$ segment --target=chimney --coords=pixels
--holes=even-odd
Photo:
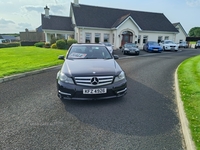
[[[49,10],[50,10],[47,5],[44,9],[45,11],[45,17],[49,18]]]
[[[79,0],[74,0],[74,4],[75,6],[79,6]]]

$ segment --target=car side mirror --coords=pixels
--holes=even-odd
[[[63,60],[65,59],[64,55],[60,55],[58,58],[58,59]]]
[[[113,55],[114,57],[114,59],[119,59],[119,56],[117,55]]]

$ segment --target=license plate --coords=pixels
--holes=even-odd
[[[98,89],[83,89],[83,94],[102,94],[107,93],[107,89],[105,88],[100,88]]]
[[[158,51],[158,49],[153,49],[154,51]]]

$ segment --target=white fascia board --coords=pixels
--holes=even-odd
[[[153,31],[147,30],[143,30],[139,32],[143,33],[141,32],[150,33],[163,33],[174,34],[178,34],[180,32],[176,32],[162,31]]]
[[[74,34],[74,31],[58,30],[55,30],[43,29],[44,33],[50,33],[55,34],[53,33],[66,34]]]
[[[72,18],[72,23],[76,24],[76,19],[75,19],[74,12],[73,12],[73,8],[72,7],[70,7],[70,16]],[[74,19],[74,20],[73,20]],[[73,22],[74,21],[74,22]]]
[[[113,29],[109,28],[103,28],[93,27],[89,27],[79,26],[75,26],[80,29],[85,29],[98,30],[103,30],[106,31],[104,30],[110,31]]]
[[[131,19],[134,24],[135,24],[139,31],[143,31],[142,30],[139,26],[130,15],[127,19],[126,19],[117,27],[115,28],[117,29],[123,25],[128,19]]]

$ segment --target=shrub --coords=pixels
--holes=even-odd
[[[14,42],[10,43],[6,43],[0,44],[0,48],[5,48],[12,47],[16,47],[20,46],[20,43],[18,42]]]
[[[50,48],[51,47],[50,43],[46,42],[44,46],[46,48]]]
[[[56,41],[60,39],[54,37],[52,39],[51,37],[50,43],[51,45],[55,43],[56,43]]]
[[[6,44],[0,44],[0,48],[5,48],[6,46]]]
[[[56,43],[57,48],[60,49],[66,49],[66,45],[65,40],[61,39],[62,40],[57,40]]]
[[[52,50],[53,49],[57,49],[56,43],[55,43],[51,45]]]
[[[67,40],[67,49],[69,49],[69,47],[73,44],[78,42],[74,39],[70,38]]]
[[[44,47],[45,43],[46,42],[37,42],[39,43],[35,43],[34,46],[39,47]]]
[[[39,41],[21,41],[21,46],[35,46],[33,45]]]

